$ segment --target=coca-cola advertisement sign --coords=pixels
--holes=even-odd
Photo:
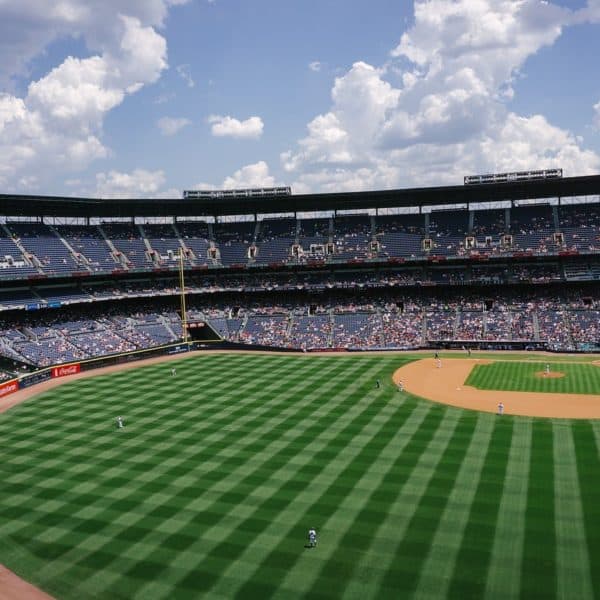
[[[19,383],[18,380],[11,381],[0,384],[0,398],[18,391],[19,387]]]
[[[55,367],[52,370],[52,378],[68,376],[76,374],[80,372],[80,363],[75,363],[67,365],[63,366]]]

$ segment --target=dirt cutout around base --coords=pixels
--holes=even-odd
[[[444,360],[441,368],[437,368],[435,359],[428,358],[412,362],[396,370],[392,378],[397,385],[401,380],[404,390],[413,394],[437,402],[457,407],[493,413],[497,413],[500,401],[504,404],[504,414],[537,417],[587,419],[600,418],[600,395],[497,391],[489,390],[480,390],[464,384],[474,366],[494,362],[488,360],[455,358]]]
[[[565,377],[565,373],[556,371],[547,372],[545,371],[539,371],[534,373],[535,377],[545,379],[553,379]]]

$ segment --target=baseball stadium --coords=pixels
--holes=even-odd
[[[0,513],[0,599],[319,598],[596,598],[600,596],[600,224],[600,175],[565,177],[560,169],[467,176],[463,185],[365,192],[294,194],[288,187],[185,192],[180,199],[111,199],[0,195],[0,435],[2,442]]]

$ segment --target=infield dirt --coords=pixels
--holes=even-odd
[[[496,413],[500,402],[504,403],[504,413],[523,416],[585,419],[600,418],[600,395],[494,391],[477,389],[464,383],[475,365],[488,364],[494,361],[479,359],[462,359],[456,358],[444,360],[441,368],[437,368],[435,359],[428,358],[409,363],[395,371],[393,379],[396,384],[401,380],[405,390],[420,397],[457,407]]]

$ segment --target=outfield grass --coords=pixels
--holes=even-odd
[[[591,598],[600,592],[600,422],[502,417],[447,407],[398,393],[389,377],[406,359],[390,356],[350,356],[344,357],[209,355],[178,362],[176,378],[169,377],[172,362],[69,383],[0,415],[0,436],[3,441],[0,506],[0,562],[62,599],[101,598],[399,598],[412,596],[422,598]],[[320,534],[317,549],[304,549],[306,531],[314,525]],[[113,420],[123,414],[127,428],[117,432]]]
[[[498,361],[487,365],[476,365],[471,372],[465,383],[478,389],[512,391],[587,394],[600,394],[600,366],[588,364],[558,363],[535,363]],[[566,375],[560,378],[542,377],[535,375],[545,370],[545,364],[549,364],[552,372],[561,372]]]

